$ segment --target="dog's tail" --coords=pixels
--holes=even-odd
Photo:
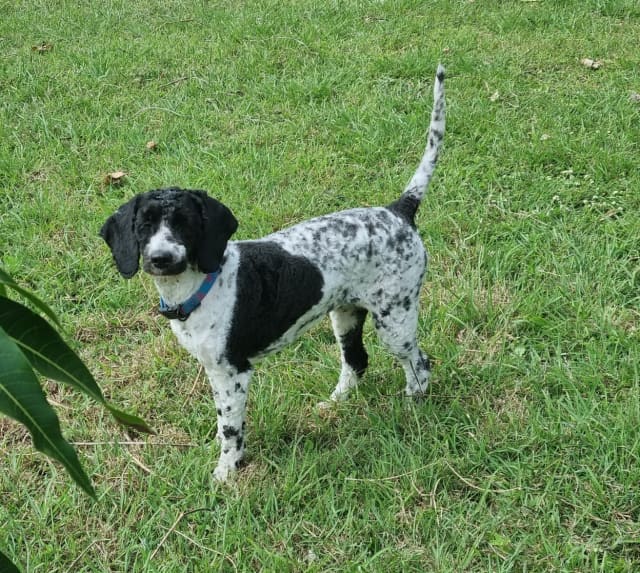
[[[415,214],[428,186],[434,172],[443,138],[445,129],[445,95],[444,88],[445,70],[442,65],[438,65],[433,91],[434,99],[425,152],[416,171],[407,185],[400,199],[389,206],[410,221],[413,225]]]

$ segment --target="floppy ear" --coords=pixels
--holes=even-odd
[[[201,209],[202,230],[201,241],[197,249],[197,263],[200,271],[207,273],[216,271],[220,266],[228,240],[237,229],[238,223],[230,210],[220,202],[210,197],[204,191],[191,191],[192,195],[196,197]]]
[[[139,245],[134,232],[134,225],[138,204],[139,196],[136,196],[127,203],[121,206],[114,214],[109,217],[100,230],[100,235],[106,242],[110,248],[118,270],[124,278],[130,278],[135,275],[139,267]]]

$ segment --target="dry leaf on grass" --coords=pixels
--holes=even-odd
[[[146,143],[146,149],[150,151],[154,151],[157,150],[157,144],[155,141],[151,140]]]
[[[598,60],[594,60],[589,58],[584,58],[580,60],[580,63],[584,66],[590,69],[596,70],[600,68],[602,64],[602,62]]]
[[[45,42],[40,43],[42,44],[35,45],[31,47],[31,50],[39,53],[43,53],[51,51],[53,49],[53,45],[49,43]]]
[[[109,173],[103,178],[103,182],[105,185],[116,186],[121,185],[124,181],[127,175],[125,171],[114,171],[116,172]]]
[[[630,99],[631,101],[636,103],[640,103],[640,93],[639,93],[634,92],[630,94]]]
[[[497,91],[495,91],[489,98],[491,102],[495,102],[499,100],[500,98],[500,93]]]

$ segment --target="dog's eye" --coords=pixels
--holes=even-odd
[[[173,227],[179,228],[187,226],[187,219],[180,213],[174,213],[171,218],[171,223]]]
[[[152,219],[148,215],[144,215],[138,219],[138,226],[142,228],[147,228],[151,226],[152,224]]]
[[[147,210],[142,212],[138,221],[138,225],[142,228],[148,228],[152,226],[157,222],[160,217],[159,213],[152,209]]]

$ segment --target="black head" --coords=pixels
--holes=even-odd
[[[139,259],[142,254],[143,270],[151,274],[164,276],[180,274],[190,266],[206,273],[216,271],[221,263],[228,240],[237,228],[237,221],[228,208],[202,191],[167,188],[147,192],[136,196],[110,216],[100,230],[100,234],[110,247],[118,270],[126,278],[132,277],[139,270]]]

